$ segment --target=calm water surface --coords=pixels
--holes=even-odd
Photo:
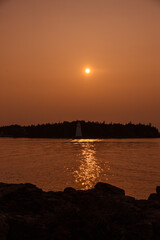
[[[12,183],[29,182],[35,184],[44,190],[62,190],[66,187],[71,186],[77,189],[87,189],[93,187],[97,181],[101,181],[109,183],[125,189],[127,195],[131,195],[140,198],[147,198],[150,193],[155,191],[155,187],[160,184],[160,139],[126,139],[120,140],[114,139],[104,140],[82,139],[78,140],[58,139],[26,139],[0,138],[0,182]]]

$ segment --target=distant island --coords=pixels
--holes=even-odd
[[[81,138],[138,138],[159,138],[160,136],[158,129],[150,124],[145,125],[140,123],[139,124],[127,123],[128,124],[112,123],[106,124],[105,122],[75,121],[70,122],[64,121],[63,123],[59,123],[49,124],[51,123],[26,126],[15,125],[5,126],[0,126],[0,137],[10,137],[33,138],[76,138],[76,130],[77,124],[81,126],[82,135]]]

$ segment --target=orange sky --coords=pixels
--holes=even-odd
[[[82,119],[87,120],[125,123],[130,121],[134,122],[151,123],[160,128],[160,1],[156,0],[80,0],[0,0],[0,97],[0,125],[17,124],[26,125],[30,124]],[[88,76],[83,73],[86,66],[91,67],[93,73]]]

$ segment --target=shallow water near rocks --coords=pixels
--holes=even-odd
[[[76,139],[28,139],[0,138],[0,181],[8,183],[24,183],[29,182],[36,185],[46,191],[54,190],[55,191],[64,190],[65,187],[71,186],[77,189],[88,189],[93,187],[96,183],[100,181],[109,183],[121,188],[125,189],[126,194],[138,198],[147,198],[151,192],[155,192],[155,187],[160,184],[160,139]]]

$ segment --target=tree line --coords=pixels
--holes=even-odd
[[[159,133],[158,129],[150,124],[140,124],[142,123],[137,124],[129,123],[125,124],[117,123],[110,123],[108,124],[104,122],[78,121],[74,121],[70,122],[64,121],[65,122],[50,124],[51,123],[26,126],[15,125],[5,126],[0,127],[0,137],[14,137],[37,138],[75,138],[76,128],[78,122],[80,122],[82,131],[82,137],[85,138],[156,138],[160,137],[160,133]]]

